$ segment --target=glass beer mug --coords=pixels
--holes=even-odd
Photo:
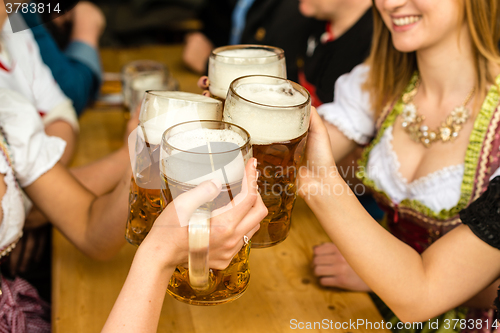
[[[218,178],[222,184],[222,190],[214,200],[200,207],[191,218],[189,222],[189,248],[188,267],[178,266],[171,278],[167,290],[169,294],[178,300],[195,305],[213,305],[225,303],[238,298],[247,288],[250,276],[249,265],[249,244],[242,247],[225,270],[209,270],[208,263],[210,220],[214,210],[222,214],[221,206],[231,210],[230,201],[241,192],[246,162],[252,157],[252,151],[249,134],[239,126],[218,121],[195,121],[176,125],[165,132],[162,140],[160,169],[162,181],[162,202],[163,208],[181,194],[195,187],[204,181]]]
[[[121,72],[122,78],[122,90],[124,102],[124,105],[127,109],[131,109],[132,95],[132,81],[135,76],[140,73],[149,73],[154,76],[161,77],[162,82],[164,77],[169,77],[170,74],[166,66],[162,63],[151,60],[137,60],[127,64],[123,67]],[[156,87],[151,87],[144,90],[156,90]]]
[[[215,99],[192,93],[164,91],[148,91],[143,102],[139,119],[140,123],[137,129],[137,138],[135,142],[129,142],[129,146],[133,173],[129,198],[129,214],[126,226],[126,240],[133,245],[139,246],[150,230],[153,223],[161,211],[160,195],[161,183],[159,167],[160,145],[163,132],[170,127],[183,122],[197,120],[221,120],[222,114],[222,103]]]
[[[235,79],[244,76],[254,74],[263,74],[286,78],[286,70],[285,55],[283,50],[276,47],[257,45],[234,45],[216,48],[212,52],[209,59],[208,75],[209,79],[209,90],[211,94],[221,100],[225,101],[231,82]]]
[[[250,133],[254,156],[257,160],[259,174],[258,185],[263,201],[268,209],[268,214],[261,224],[260,228],[252,238],[252,248],[262,248],[275,245],[285,240],[289,232],[291,223],[291,213],[295,202],[297,191],[297,174],[304,155],[310,116],[311,99],[307,90],[296,83],[277,77],[258,75],[252,75],[235,79],[231,84],[225,104],[223,116],[223,120],[243,127]]]

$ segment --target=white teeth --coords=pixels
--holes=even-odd
[[[421,20],[421,16],[405,16],[407,17],[397,18],[393,18],[393,23],[397,26],[402,26],[412,24],[420,20]]]

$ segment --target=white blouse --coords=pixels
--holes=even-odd
[[[417,200],[437,213],[444,209],[450,209],[458,204],[461,194],[461,188],[464,172],[464,164],[449,166],[420,178],[409,183],[399,172],[400,166],[397,155],[394,151],[392,146],[393,130],[392,126],[386,129],[380,141],[371,151],[368,157],[367,170],[367,175],[381,191],[385,192],[394,203],[398,204],[405,199]],[[358,65],[351,72],[340,77],[337,81],[335,87],[335,100],[331,103],[324,104],[318,108],[318,113],[327,121],[334,125],[347,137],[362,145],[367,144],[376,132],[375,120],[370,105],[369,94],[361,89],[366,79],[369,67],[365,65]],[[494,174],[492,178],[500,174],[500,167]]]
[[[24,198],[21,188],[28,186],[53,167],[63,154],[66,144],[62,139],[47,136],[40,118],[35,108],[29,102],[16,92],[0,88],[0,127],[7,143],[12,165],[11,167],[5,154],[0,151],[0,171],[4,176],[4,181],[7,188],[2,200],[3,217],[0,226],[0,252],[21,237],[25,216],[30,206]]]

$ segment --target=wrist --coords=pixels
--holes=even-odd
[[[173,272],[176,266],[174,258],[168,255],[169,251],[160,256],[155,254],[153,250],[149,248],[147,243],[143,243],[138,249],[134,257],[133,265],[135,265],[138,267],[154,274],[158,274],[162,276],[168,276],[168,280]]]
[[[311,209],[317,208],[318,209],[325,209],[330,210],[332,206],[339,202],[339,199],[346,195],[353,194],[349,187],[339,175],[335,175],[330,177],[319,178],[307,185],[307,189],[302,196]]]

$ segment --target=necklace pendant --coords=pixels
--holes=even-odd
[[[450,140],[452,136],[452,130],[451,128],[447,126],[444,126],[440,128],[440,136],[442,141],[445,142],[450,141]]]
[[[447,142],[454,141],[458,136],[463,124],[467,121],[470,115],[470,111],[466,106],[474,94],[475,90],[475,86],[471,91],[465,100],[462,105],[455,107],[452,112],[448,115],[437,129],[433,131],[429,130],[428,126],[422,124],[426,117],[417,113],[417,108],[413,102],[413,99],[417,92],[420,80],[419,82],[418,78],[413,89],[402,96],[403,108],[401,112],[402,120],[402,126],[404,130],[414,142],[421,143],[428,149],[434,142],[438,141]]]

